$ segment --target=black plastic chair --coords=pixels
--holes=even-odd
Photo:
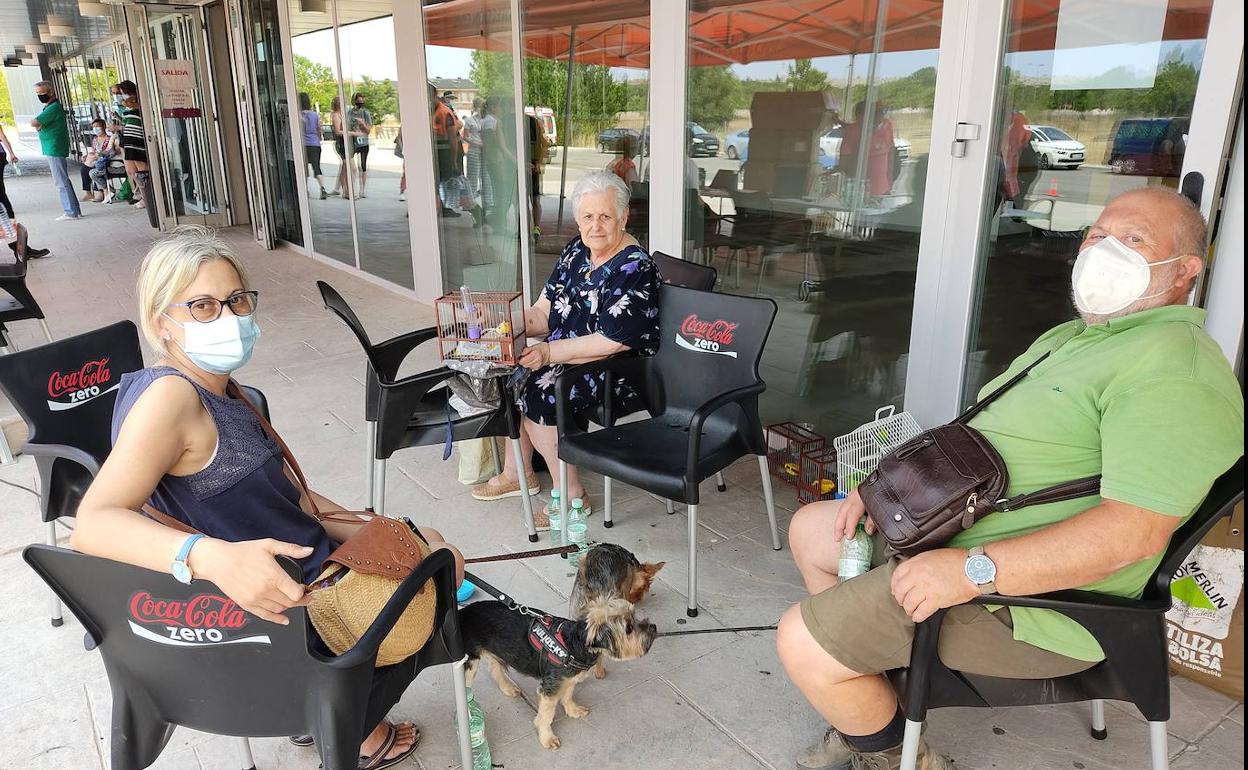
[[[928,709],[954,706],[984,708],[1092,701],[1092,738],[1105,740],[1104,699],[1126,701],[1134,704],[1149,723],[1153,770],[1168,769],[1167,726],[1170,714],[1170,683],[1165,616],[1173,601],[1169,584],[1184,560],[1214,525],[1244,499],[1244,462],[1242,458],[1215,482],[1202,505],[1173,535],[1164,557],[1138,600],[1074,590],[1035,596],[990,595],[974,598],[972,604],[1042,608],[1058,611],[1080,623],[1096,638],[1107,658],[1081,673],[1053,679],[1018,680],[984,676],[947,669],[937,655],[941,624],[947,610],[941,610],[916,627],[909,668],[889,671],[889,677],[900,696],[907,721],[901,770],[914,770],[921,728]]]
[[[777,308],[774,300],[698,291],[664,284],[660,288],[660,347],[653,357],[617,357],[566,368],[557,379],[557,412],[561,479],[566,479],[563,466],[572,464],[688,505],[689,557],[688,616],[697,616],[696,585],[697,516],[700,483],[749,453],[758,457],[774,549],[781,550],[767,465],[765,440],[758,412],[758,397],[767,387],[758,375],[758,366]],[[606,372],[604,396],[609,413],[615,376],[623,376],[641,394],[653,417],[588,433],[581,428],[568,403],[570,388],[585,375]]]
[[[117,387],[123,374],[141,369],[143,364],[136,326],[125,320],[103,328],[30,349],[0,357],[0,388],[27,425],[28,439],[22,451],[34,458],[39,479],[40,507],[49,545],[56,544],[58,518],[75,516],[83,495],[111,450],[111,422]],[[52,597],[52,626],[62,625],[60,602]]]
[[[5,329],[0,341],[0,348],[6,354],[17,350],[4,325],[12,322],[26,320],[38,320],[49,343],[54,341],[42,310],[26,284],[28,272],[28,262],[24,255],[25,247],[25,227],[20,232],[19,248],[14,251],[15,261],[11,263],[6,262],[0,265],[0,291],[7,293],[8,297],[0,300],[0,329]]]
[[[242,767],[255,770],[245,738],[312,734],[325,770],[356,770],[378,646],[425,581],[433,580],[438,597],[434,633],[415,659],[415,671],[446,663],[453,664],[461,759],[470,768],[463,648],[456,605],[454,558],[448,551],[433,552],[400,586],[358,644],[340,657],[321,653],[302,607],[288,609],[289,626],[268,623],[239,609],[210,582],[198,580],[184,586],[169,575],[60,548],[32,544],[23,551],[24,559],[69,607],[103,657],[112,693],[111,770],[142,770],[157,760],[177,725],[215,734],[241,736]],[[289,558],[278,559],[293,578],[302,579],[302,570]]]
[[[518,468],[522,469],[518,418],[514,405],[505,394],[499,407],[492,412],[462,418],[448,405],[449,389],[443,384],[457,372],[441,367],[396,380],[398,370],[409,353],[419,345],[436,338],[436,327],[420,329],[373,345],[358,317],[339,293],[324,281],[316,281],[326,308],[341,318],[358,340],[367,357],[365,419],[368,423],[369,465],[368,501],[370,509],[384,516],[386,462],[396,450],[417,446],[441,445],[446,441],[449,428],[452,441],[505,436],[509,438]],[[521,499],[529,540],[535,543],[538,539],[533,520],[532,503],[524,472],[519,472]]]
[[[712,291],[717,281],[717,270],[713,267],[677,258],[655,250],[650,256],[659,269],[663,283],[703,291]],[[612,405],[612,412],[609,416],[602,405],[587,411],[588,421],[601,426],[610,426],[620,418],[640,411],[644,406],[639,400]],[[612,479],[604,476],[604,527],[613,528],[612,507]],[[717,491],[724,492],[727,487],[721,472],[716,474]],[[667,500],[669,513],[674,512],[672,502]]]

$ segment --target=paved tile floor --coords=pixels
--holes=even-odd
[[[487,678],[479,687],[496,764],[511,768],[790,768],[797,749],[821,734],[821,723],[782,674],[771,633],[723,633],[660,640],[643,661],[612,665],[607,679],[585,683],[577,698],[593,710],[587,719],[555,721],[564,746],[555,753],[539,748],[531,724],[535,703],[529,685],[523,699],[505,699]],[[318,489],[351,508],[363,503],[362,355],[346,329],[319,306],[312,281],[324,277],[344,293],[377,338],[418,327],[430,319],[428,308],[289,251],[262,251],[240,230],[226,235],[244,255],[262,297],[260,320],[265,336],[240,378],[267,391],[277,424]],[[81,627],[71,618],[58,630],[47,624],[47,592],[19,558],[23,545],[43,539],[32,488],[33,463],[24,459],[0,470],[0,748],[0,770],[107,768],[110,694],[98,654],[83,651]],[[771,624],[803,591],[789,554],[770,550],[756,464],[748,460],[728,470],[728,493],[707,489],[700,532],[700,586],[704,611],[694,622],[684,620],[685,526],[683,511],[669,518],[661,503],[632,488],[618,488],[617,526],[607,533],[593,520],[591,536],[619,541],[646,559],[668,561],[643,608],[662,629]],[[86,221],[54,224],[58,206],[46,175],[10,180],[10,195],[37,243],[53,248],[53,256],[31,265],[31,286],[46,309],[54,336],[65,336],[134,315],[133,281],[138,263],[154,235],[143,212],[120,206],[86,205]],[[928,739],[967,770],[1136,769],[1148,767],[1147,731],[1133,707],[1108,708],[1109,741],[1089,740],[1086,709],[1074,705],[987,711],[951,709],[933,713]],[[388,476],[390,508],[441,529],[469,555],[527,547],[516,502],[477,503],[456,480],[456,461],[443,463],[436,448],[397,453]],[[1243,768],[1243,706],[1181,679],[1174,679],[1170,747],[1174,770]],[[396,716],[417,720],[425,734],[419,751],[405,766],[429,770],[456,766],[449,671],[444,668],[422,674],[396,709]],[[558,610],[566,606],[571,579],[563,561],[548,559],[482,566],[481,575],[532,605]],[[236,770],[232,740],[179,729],[155,767],[182,770]],[[316,753],[271,738],[253,742],[260,769],[314,770]],[[15,340],[23,347],[40,342],[37,324],[12,324]],[[779,488],[782,526],[797,506],[791,491]],[[427,358],[411,362],[412,370],[432,364]],[[601,484],[591,480],[595,500]]]

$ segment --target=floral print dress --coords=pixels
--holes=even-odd
[[[640,246],[633,245],[625,248],[595,270],[592,265],[589,249],[578,236],[566,245],[542,292],[551,304],[548,341],[574,338],[598,333],[639,353],[650,355],[658,345],[658,287],[661,280],[657,266]],[[528,418],[541,425],[556,425],[556,380],[564,365],[556,364],[537,369],[528,378],[520,407]],[[586,375],[584,382],[573,386],[569,393],[573,411],[579,411],[601,402],[600,390],[605,375]],[[634,393],[621,378],[615,381],[616,399],[628,400]]]

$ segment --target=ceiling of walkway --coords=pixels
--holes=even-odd
[[[27,50],[27,46],[42,46],[46,53],[56,55],[62,51],[73,51],[108,38],[123,24],[120,6],[108,5],[106,10],[111,13],[111,17],[85,16],[80,13],[78,0],[0,0],[0,58],[12,57],[18,49]],[[40,40],[39,24],[48,22],[50,16],[54,23],[63,21],[67,27],[72,27],[71,34],[53,39]]]

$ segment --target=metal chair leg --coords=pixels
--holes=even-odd
[[[571,509],[571,505],[568,498],[567,465],[565,461],[559,460],[559,474],[560,496],[561,503],[563,510],[560,516],[560,520],[561,534],[559,543],[564,545],[568,544],[568,513]],[[567,559],[567,554],[561,554],[562,558]]]
[[[767,510],[773,546],[773,550],[780,551],[782,547],[778,532],[778,527],[773,494],[766,455],[758,456],[765,502]]]
[[[698,505],[690,503],[687,507],[689,552],[688,573],[688,596],[687,613],[688,617],[698,617],[697,594],[697,517]]]
[[[50,343],[55,341],[52,335],[45,319],[41,318],[38,319],[44,333],[48,342]]]
[[[521,447],[518,439],[509,439],[514,460],[518,473],[521,494],[522,508],[527,535],[530,542],[537,542],[539,538],[535,528],[531,494],[527,482],[527,475],[524,471],[524,465]]]
[[[374,512],[381,516],[385,516],[385,490],[387,461],[378,459],[374,461],[374,470],[375,478],[374,482],[375,490]]]
[[[366,444],[367,490],[366,509],[375,511],[376,500],[375,493],[375,482],[376,466],[375,451],[377,431],[377,421],[366,421]]]
[[[1152,770],[1169,770],[1167,722],[1163,721],[1149,721],[1150,743],[1152,762]]]
[[[53,592],[51,595],[51,611],[50,622],[52,627],[61,627],[64,622],[61,602],[58,596]],[[57,543],[57,538],[56,525],[55,521],[49,521],[46,525],[46,541],[47,545],[55,547]]]
[[[467,769],[473,767],[473,759],[469,731],[469,718],[467,700],[465,668],[467,656],[452,664],[456,707],[456,718],[458,742],[461,756],[461,768]]]
[[[1107,737],[1107,732],[1105,718],[1105,705],[1103,700],[1099,699],[1093,699],[1091,703],[1092,718],[1091,723],[1091,737],[1096,740],[1105,740]]]
[[[665,500],[666,507],[666,511],[668,515],[672,515],[675,513],[675,509],[673,501],[670,498]]]
[[[492,447],[491,456],[493,460],[493,468],[495,476],[503,475],[504,469],[504,462],[495,438],[486,439],[492,443]]]
[[[921,738],[922,722],[917,722],[910,720],[906,720],[903,742],[900,770],[916,770],[917,756]]]
[[[604,528],[613,528],[612,512],[613,482],[611,478],[604,476],[604,519],[603,524]]]
[[[716,473],[716,479],[717,491],[721,492],[725,492],[727,488],[723,475],[722,471]]]
[[[255,763],[248,738],[243,737],[238,739],[238,746],[240,766],[243,770],[256,770]]]

